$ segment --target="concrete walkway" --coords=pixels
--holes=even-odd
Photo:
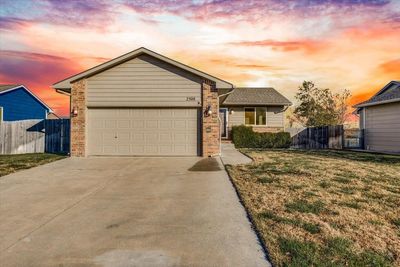
[[[218,158],[204,159],[195,157],[177,158],[113,158],[69,158],[6,176],[0,178],[0,266],[94,266],[117,267],[128,266],[153,267],[164,266],[270,266],[242,206],[226,173]]]
[[[234,144],[230,143],[222,143],[221,146],[221,155],[221,159],[224,165],[232,165],[247,164],[252,162],[252,160],[248,157],[238,151],[234,146]]]

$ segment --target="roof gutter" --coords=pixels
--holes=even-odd
[[[396,99],[392,99],[376,102],[367,103],[363,104],[355,105],[354,108],[359,108],[371,106],[390,103],[396,102],[400,102],[400,98],[394,98]]]
[[[59,89],[55,89],[56,92],[64,95],[70,96],[72,94],[65,91]]]

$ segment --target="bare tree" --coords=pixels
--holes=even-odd
[[[310,81],[304,81],[297,92],[295,98],[300,102],[294,109],[292,113],[288,117],[290,125],[296,122],[307,127],[312,127],[343,124],[349,115],[347,102],[351,95],[349,90],[344,90],[340,93],[332,93],[330,89],[323,89],[316,87],[314,83]]]

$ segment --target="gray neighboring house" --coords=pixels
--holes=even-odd
[[[223,124],[221,131],[222,138],[230,139],[231,135],[232,126],[242,125],[251,126],[255,132],[278,132],[284,130],[284,112],[292,103],[273,88],[260,88],[238,87],[231,91],[220,91],[220,112]]]
[[[382,152],[400,153],[400,81],[391,81],[384,87],[368,100],[354,106],[359,117],[359,121],[360,129],[364,129],[364,146],[366,150]]]

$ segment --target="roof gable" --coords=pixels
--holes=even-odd
[[[381,104],[392,102],[400,101],[400,81],[391,81],[368,100],[355,105],[356,108],[360,108],[366,106],[376,105]]]
[[[23,89],[36,101],[44,107],[44,108],[48,110],[48,112],[53,112],[53,110],[48,106],[39,98],[34,94],[27,88],[23,85],[0,85],[0,95],[2,94],[9,93],[15,90],[19,89]]]
[[[142,47],[132,51],[123,55],[101,64],[82,72],[67,78],[52,85],[53,88],[65,91],[69,91],[71,87],[71,83],[77,80],[95,75],[106,70],[114,67],[122,63],[137,57],[144,54],[151,56],[157,59],[165,62],[187,71],[194,74],[205,78],[215,82],[217,88],[231,88],[234,86],[228,82],[208,74],[184,64],[164,56],[148,49]]]
[[[278,92],[273,88],[253,88],[243,87],[241,88],[236,88],[229,94],[226,97],[221,104],[226,105],[283,105],[288,106],[292,104],[288,99]]]

